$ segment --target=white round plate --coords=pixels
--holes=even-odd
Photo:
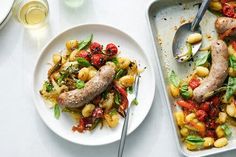
[[[74,39],[83,40],[91,34],[94,36],[93,40],[105,45],[111,42],[116,44],[120,46],[119,49],[121,52],[120,56],[125,56],[137,60],[140,65],[140,69],[146,67],[144,71],[141,75],[139,87],[138,102],[140,103],[136,106],[131,106],[129,123],[128,134],[134,131],[142,122],[148,113],[151,107],[154,96],[155,90],[155,85],[154,72],[146,55],[142,49],[135,40],[125,33],[115,28],[109,26],[97,24],[85,24],[87,25],[82,25],[71,28],[63,32],[50,41],[42,51],[35,68],[34,75],[33,86],[35,102],[36,107],[41,117],[48,127],[58,135],[65,139],[74,143],[86,145],[101,145],[110,143],[116,141],[120,139],[123,122],[123,118],[121,118],[119,125],[113,129],[106,127],[106,126],[101,129],[98,127],[94,131],[82,133],[74,132],[71,129],[74,124],[73,120],[65,113],[62,113],[59,120],[55,119],[53,113],[53,109],[49,109],[43,100],[43,99],[39,93],[43,83],[47,78],[47,72],[49,68],[48,64],[52,59],[52,55],[56,52],[65,49],[65,44],[67,40]]]
[[[13,5],[14,0],[1,0],[0,5],[1,3],[0,8],[0,25],[3,25],[1,24],[6,23],[7,18],[10,14],[11,9]]]

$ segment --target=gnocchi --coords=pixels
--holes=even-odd
[[[135,80],[134,76],[128,75],[126,75],[122,77],[119,79],[119,82],[122,86],[127,87],[131,87],[133,84]]]
[[[119,68],[123,69],[127,69],[129,66],[131,62],[128,58],[123,58],[119,57],[117,58],[118,62]]]
[[[112,108],[114,100],[114,93],[109,93],[108,92],[107,97],[104,101],[101,102],[101,107],[104,108],[105,108],[105,112],[107,112]]]
[[[218,126],[216,129],[216,134],[218,138],[224,137],[225,135],[224,130],[220,127],[222,126]]]
[[[224,138],[220,138],[215,141],[214,144],[215,147],[220,148],[228,144],[228,142],[227,138],[223,137]]]
[[[89,69],[85,67],[81,69],[78,74],[78,78],[83,81],[87,81],[89,77]]]
[[[187,42],[191,44],[194,44],[200,42],[202,39],[202,35],[199,33],[192,33],[194,34],[190,34],[187,39]]]
[[[177,111],[176,113],[175,111],[175,116],[177,123],[179,126],[183,126],[185,124],[184,115],[183,111]]]
[[[77,60],[75,59],[77,59],[80,52],[78,49],[76,49],[72,51],[69,57],[69,61],[72,61],[70,62],[75,61]]]
[[[210,137],[205,137],[204,140],[203,146],[206,148],[211,147],[214,145],[214,138]]]
[[[180,92],[179,88],[176,87],[172,84],[169,85],[170,92],[171,94],[174,98],[179,97],[180,93]]]
[[[117,114],[112,114],[114,115],[109,114],[105,114],[104,117],[109,127],[114,128],[118,125],[119,121],[119,115]]]
[[[199,67],[196,67],[196,74],[201,77],[204,77],[208,76],[209,72],[209,69],[205,67],[201,66],[197,66]]]
[[[87,106],[86,104],[82,110],[82,114],[84,117],[88,117],[92,115],[93,110],[95,109],[95,105],[91,104],[87,104]]]
[[[66,42],[66,47],[69,52],[71,52],[76,49],[77,49],[79,44],[78,40],[70,40]]]
[[[60,54],[56,53],[54,54],[53,55],[53,63],[56,64],[62,60],[62,58]]]
[[[222,9],[222,4],[218,1],[211,1],[209,5],[210,9],[214,10],[215,11],[221,11]]]

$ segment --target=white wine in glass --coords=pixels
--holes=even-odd
[[[39,27],[45,24],[47,20],[48,12],[49,14],[48,2],[45,0],[16,0],[13,7],[13,14],[16,16],[17,20],[25,26],[28,27]]]

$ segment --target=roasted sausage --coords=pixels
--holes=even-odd
[[[221,40],[215,40],[217,41],[213,41],[211,45],[211,50],[212,64],[209,75],[204,79],[202,81],[200,86],[194,89],[193,93],[193,97],[197,102],[201,102],[205,101],[204,95],[209,92],[213,91],[218,88],[222,86],[224,81],[226,78],[228,74],[227,70],[228,68],[228,52],[227,45]]]
[[[226,37],[236,37],[236,19],[227,17],[220,17],[216,20],[215,25],[216,30],[219,34],[219,36],[222,40],[223,39]]]
[[[60,94],[58,100],[58,104],[62,106],[63,107],[76,108],[81,107],[93,100],[96,96],[100,95],[112,82],[113,78],[115,74],[115,68],[109,65],[105,65],[103,66],[102,66],[94,77],[86,83],[84,88],[80,89],[76,89],[71,91]]]

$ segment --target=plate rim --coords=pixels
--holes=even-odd
[[[10,19],[9,16],[11,16],[13,7],[15,2],[15,0],[12,0],[11,4],[11,8],[10,6],[7,12],[4,17],[1,18],[3,19],[0,19],[0,27],[3,27],[9,19]],[[3,26],[2,25],[3,23]]]
[[[36,62],[34,66],[33,75],[32,87],[33,95],[33,101],[38,113],[41,119],[48,128],[54,133],[58,136],[65,140],[70,142],[76,144],[87,146],[100,146],[109,144],[120,140],[121,139],[117,139],[106,142],[101,143],[97,144],[90,143],[90,144],[81,142],[78,140],[79,141],[75,141],[65,137],[59,133],[53,128],[51,127],[40,111],[39,106],[35,104],[37,104],[37,99],[35,91],[36,87],[35,86],[35,82],[36,70],[39,65],[39,62],[40,60],[43,56],[45,51],[51,43],[63,34],[71,30],[81,27],[91,26],[106,27],[112,29],[121,33],[131,39],[134,43],[135,44],[139,46],[147,60],[150,66],[150,71],[152,74],[152,75],[151,79],[154,84],[154,85],[151,97],[152,98],[150,106],[147,111],[146,115],[142,119],[139,124],[132,129],[133,130],[128,129],[127,136],[134,132],[143,122],[145,120],[151,109],[153,104],[156,91],[156,81],[155,77],[154,68],[150,59],[138,42],[130,35],[124,31],[112,25],[105,24],[99,23],[83,23],[81,24],[75,25],[67,28],[53,36],[41,49],[37,58],[36,57]]]

